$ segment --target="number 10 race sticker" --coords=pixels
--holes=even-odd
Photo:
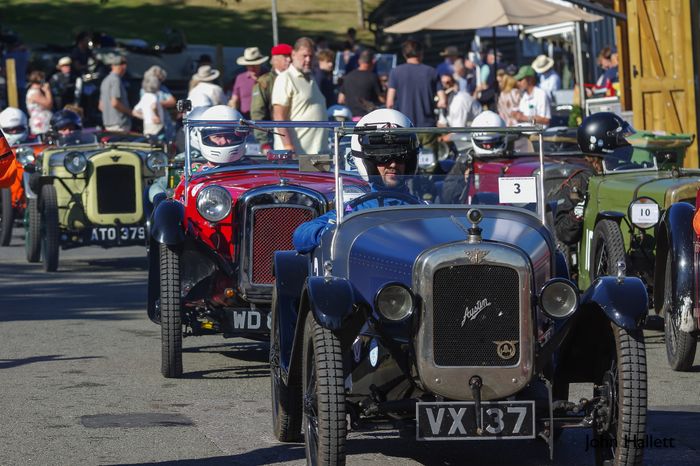
[[[513,203],[517,204],[522,203],[533,203],[537,202],[537,196],[536,177],[501,177],[499,180],[499,203],[506,204]]]

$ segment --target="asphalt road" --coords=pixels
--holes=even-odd
[[[305,464],[303,444],[282,444],[275,441],[271,431],[267,345],[243,340],[225,340],[220,335],[185,339],[184,379],[168,380],[160,375],[160,331],[145,315],[146,281],[145,250],[137,247],[107,250],[92,247],[61,252],[59,272],[44,274],[40,265],[26,263],[19,230],[10,246],[0,250],[0,465],[159,464],[228,465]],[[409,464],[452,465],[468,464],[593,465],[593,454],[586,446],[588,431],[572,430],[565,432],[555,447],[555,462],[548,462],[546,446],[540,442],[446,442],[426,444],[400,438],[395,431],[350,432],[348,444],[348,464],[404,465]],[[662,330],[646,330],[649,367],[649,434],[656,439],[674,439],[665,446],[646,450],[645,464],[700,465],[700,354],[691,373],[674,373],[667,367]]]

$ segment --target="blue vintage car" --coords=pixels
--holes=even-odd
[[[498,177],[499,192],[474,198],[471,205],[428,204],[430,184],[438,182],[434,175],[429,178],[406,177],[403,185],[410,194],[374,190],[342,205],[341,196],[336,196],[337,225],[323,232],[319,246],[307,254],[279,250],[275,255],[270,359],[274,434],[283,442],[305,439],[308,464],[344,464],[348,414],[351,429],[361,429],[367,421],[382,420],[415,427],[416,441],[455,440],[545,439],[552,457],[554,441],[563,426],[592,428],[597,461],[614,460],[616,464],[640,464],[646,417],[646,355],[641,326],[647,313],[647,294],[641,279],[625,276],[623,263],[615,276],[600,276],[583,293],[570,281],[566,262],[558,251],[546,216],[542,182],[536,177]],[[592,382],[595,388],[588,399],[569,401],[569,383]],[[337,132],[405,133],[411,129],[341,129]],[[382,206],[353,211],[353,207],[370,201]],[[336,178],[336,190],[343,191],[343,180]],[[640,442],[617,442],[624,437]]]

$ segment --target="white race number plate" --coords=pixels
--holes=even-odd
[[[499,203],[504,204],[512,204],[533,203],[537,202],[537,198],[536,177],[501,177],[499,180]]]

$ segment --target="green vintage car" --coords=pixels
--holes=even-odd
[[[144,196],[156,177],[163,176],[168,159],[163,151],[146,143],[130,142],[98,143],[94,135],[87,144],[84,137],[78,143],[48,148],[40,156],[35,167],[29,167],[30,176],[26,177],[28,204],[25,216],[25,245],[27,260],[32,263],[42,261],[45,271],[54,271],[58,268],[59,248],[66,249],[89,245],[98,245],[106,247],[146,244],[146,216],[144,212]]]
[[[619,261],[625,261],[626,273],[640,276],[650,289],[649,296],[657,283],[663,287],[663,276],[655,277],[655,258],[666,259],[668,240],[662,219],[664,211],[673,203],[686,202],[694,205],[697,192],[700,187],[700,170],[681,168],[686,149],[693,141],[694,137],[686,134],[658,135],[648,132],[639,132],[629,139],[634,148],[630,159],[625,161],[616,160],[614,164],[604,163],[604,174],[590,177],[586,205],[584,213],[584,232],[579,246],[578,283],[580,289],[586,289],[597,276],[617,273]],[[657,308],[661,304],[658,299],[654,301]]]

